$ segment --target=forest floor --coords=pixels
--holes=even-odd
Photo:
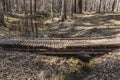
[[[117,50],[96,58],[92,59],[90,62],[90,64],[86,64],[82,62],[78,59],[73,57],[67,58],[65,57],[49,56],[42,55],[29,53],[27,52],[7,51],[0,48],[0,80],[120,80],[120,51],[119,49]],[[95,15],[79,15],[74,18],[71,20],[66,20],[64,23],[59,23],[55,21],[53,25],[53,23],[46,23],[48,26],[48,24],[54,27],[51,27],[55,30],[61,31],[60,35],[63,34],[65,35],[68,34],[63,32],[69,32],[69,35],[65,36],[67,37],[87,37],[114,36],[118,37],[119,36],[120,26],[120,16],[117,14],[111,15],[113,14],[103,15],[93,14]],[[11,38],[8,36],[17,36],[13,34],[15,33],[10,33],[7,29],[1,26],[0,29],[0,39],[5,38]],[[82,69],[86,67],[88,70]],[[70,28],[70,29],[67,28],[71,27]],[[58,24],[57,26],[55,25]]]
[[[72,38],[79,37],[77,38],[82,37],[97,37],[112,36],[117,36],[120,31],[120,14],[83,14],[79,15],[76,15],[74,18],[66,20],[65,22],[59,22],[60,20],[60,18],[55,18],[53,22],[48,21],[50,20],[46,21],[46,24],[50,25],[51,23],[50,29],[52,29],[53,33],[55,33],[57,35],[64,37],[74,37]]]

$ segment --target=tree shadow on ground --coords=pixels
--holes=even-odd
[[[74,21],[75,22],[70,25],[65,26],[67,27],[62,27],[62,31],[61,32],[61,28],[59,28],[55,31],[57,31],[56,34],[58,34],[62,36],[64,38],[68,37],[67,38],[71,37],[75,38],[76,37],[97,37],[112,36],[117,34],[120,33],[120,23],[119,25],[120,19],[120,15],[118,14],[104,14],[106,15],[98,14],[93,14],[95,15],[90,15],[84,16],[86,15],[81,15],[77,17],[73,18]],[[64,26],[66,25],[65,23]],[[59,33],[60,31],[60,34]]]
[[[120,26],[120,25],[115,24],[109,21],[112,20],[120,21],[120,15],[116,14],[115,16],[115,14],[111,15],[113,14],[107,15],[95,14],[97,15],[89,16],[89,15],[86,17],[81,16],[83,17],[75,17],[77,18],[74,23],[77,23],[76,26],[91,27],[89,26],[93,27],[94,26],[105,26],[103,25],[112,26]],[[88,23],[90,24],[87,24]]]

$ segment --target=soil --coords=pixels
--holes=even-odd
[[[79,72],[82,68],[83,64],[77,59],[71,58],[67,59],[63,57],[63,58],[50,56],[46,56],[37,54],[33,54],[24,52],[5,51],[5,50],[0,49],[0,80],[53,80],[64,79],[67,75],[67,74],[70,75],[75,72]],[[66,76],[64,76],[65,74]],[[74,67],[75,66],[77,67]]]

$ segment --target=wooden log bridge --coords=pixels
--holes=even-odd
[[[108,37],[106,38],[90,38],[92,39],[84,38],[60,38],[44,39],[1,39],[0,42],[0,47],[1,47],[8,50],[21,51],[25,51],[34,52],[38,53],[39,51],[39,54],[104,54],[112,51],[116,49],[120,48],[120,39],[119,37],[115,38],[117,37]]]

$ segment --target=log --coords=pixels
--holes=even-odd
[[[91,47],[95,48],[93,47],[110,47],[115,46],[113,47],[117,46],[115,47],[120,47],[120,39],[119,37],[117,38],[100,38],[92,39],[88,40],[88,39],[86,40],[78,38],[68,39],[70,38],[66,39],[68,38],[64,39],[33,39],[35,40],[31,39],[1,39],[0,42],[0,46],[15,46],[15,47],[19,46],[17,47],[22,46],[26,47],[30,46],[28,47],[34,47],[32,48],[37,47],[43,47],[56,49],[54,48],[58,49],[56,48],[60,49],[58,48],[65,48],[69,47],[67,48],[77,47],[75,48],[80,47],[84,47],[82,48],[86,47],[85,48]]]
[[[82,38],[84,39],[76,38],[64,38],[62,39],[58,38],[54,39],[56,38],[48,39],[1,39],[0,42],[0,46],[5,49],[9,50],[18,51],[24,51],[35,52],[39,52],[41,54],[104,54],[112,51],[118,48],[120,48],[120,39],[119,37],[115,38],[111,37],[112,38],[95,38],[88,40],[90,39],[84,38],[86,39]]]

